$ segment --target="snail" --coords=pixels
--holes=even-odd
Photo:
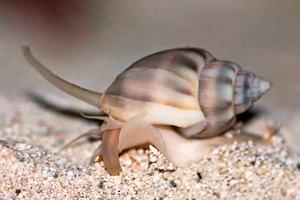
[[[236,115],[248,110],[252,104],[271,88],[271,83],[257,76],[253,73],[244,70],[236,63],[217,59],[209,52],[203,49],[195,48],[182,48],[165,50],[145,57],[137,61],[116,77],[113,83],[102,93],[95,92],[75,85],[66,81],[55,75],[33,56],[28,46],[24,45],[22,49],[26,59],[40,74],[56,87],[73,96],[98,108],[106,114],[106,116],[86,116],[86,117],[105,121],[101,127],[90,131],[72,140],[69,145],[85,135],[97,135],[102,137],[101,143],[92,155],[92,163],[98,158],[102,158],[106,169],[112,176],[120,173],[121,169],[119,161],[119,154],[124,150],[143,144],[152,144],[171,162],[178,166],[185,166],[198,161],[216,146],[236,140],[245,140],[250,138],[242,135],[231,138],[225,137],[223,133],[235,125]],[[264,140],[260,137],[257,141]]]

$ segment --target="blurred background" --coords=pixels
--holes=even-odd
[[[25,0],[0,0],[0,92],[6,94],[21,94],[25,91],[39,91],[64,95],[45,81],[25,62],[20,49],[21,44],[26,43],[30,45],[34,54],[55,73],[70,81],[93,90],[102,91],[107,88],[117,75],[136,60],[153,52],[170,48],[191,46],[205,48],[211,52],[218,58],[235,61],[247,69],[273,82],[274,86],[272,90],[258,102],[257,106],[262,106],[277,116],[288,116],[299,111],[300,91],[300,0],[244,0],[240,1],[232,0],[215,1],[201,0],[190,0],[186,1],[176,0],[155,0],[147,1],[135,0],[127,1],[105,0]]]

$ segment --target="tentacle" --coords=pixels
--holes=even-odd
[[[90,165],[94,163],[98,157],[101,158],[102,158],[102,148],[101,143],[95,150],[92,155],[90,159],[89,165],[90,163]]]
[[[101,131],[103,130],[102,143],[94,152],[91,159],[91,164],[96,160],[98,156],[103,158],[104,164],[108,172],[112,175],[118,175],[121,169],[119,162],[119,153],[126,149],[142,144],[149,143],[153,144],[156,147],[163,153],[164,151],[164,143],[160,133],[156,131],[155,127],[148,123],[143,121],[141,117],[136,117],[124,123],[120,122],[112,118],[108,119]],[[122,128],[116,129],[112,129],[114,126]]]
[[[100,120],[101,121],[107,122],[108,118],[107,116],[101,116],[87,115],[82,112],[80,112],[80,115],[85,118],[88,119]]]
[[[98,136],[98,134],[101,138],[101,128],[94,128],[96,129],[92,129],[82,134],[81,134],[75,138],[63,145],[59,150],[59,152],[60,152],[68,148],[76,142],[82,138],[87,137],[94,136]]]
[[[22,47],[23,53],[28,62],[47,80],[52,84],[63,91],[79,99],[88,103],[89,104],[97,107],[100,108],[100,101],[102,94],[80,87],[69,82],[57,76],[49,70],[39,61],[32,55],[30,49],[27,45],[23,45]]]
[[[99,132],[102,133],[102,142],[93,153],[91,157],[90,164],[92,164],[98,158],[96,157],[103,158],[103,159],[105,166],[106,167],[108,172],[112,175],[117,175],[121,170],[120,165],[118,159],[118,152],[119,134],[120,130],[124,123],[115,119],[114,118],[110,116],[105,118],[102,118],[102,116],[85,116],[84,114],[84,117],[96,119],[100,119],[105,121],[103,125],[101,127]]]
[[[108,130],[104,131],[102,141],[101,147],[101,151],[103,158],[104,164],[106,169],[109,173],[111,175],[118,175],[121,171],[121,167],[119,161],[119,154],[118,149],[119,139],[120,129],[114,129],[112,130]]]

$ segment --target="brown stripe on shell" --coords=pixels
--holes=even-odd
[[[197,103],[197,99],[191,96],[186,95],[174,92],[175,91],[169,90],[154,90],[154,91],[150,88],[131,87],[126,89],[122,88],[123,87],[119,85],[114,87],[116,89],[108,94],[126,98],[143,102],[149,102],[161,104],[175,107],[185,109],[197,109],[198,107]]]
[[[199,69],[199,63],[197,63],[193,58],[192,60],[189,56],[188,58],[185,52],[185,54],[183,53],[179,54],[178,52],[178,54],[174,54],[171,60],[172,63],[177,66],[184,66],[193,71],[194,71],[196,74]]]
[[[250,86],[250,80],[253,79],[254,75],[255,74],[242,70],[240,70],[236,78],[235,84],[235,88],[246,88],[244,87],[249,88]]]
[[[118,77],[117,81],[107,90],[106,94],[114,95],[136,100],[164,104],[181,108],[190,109],[195,109],[199,108],[197,97],[197,94],[191,90],[195,87],[186,80],[182,79],[167,71],[159,68],[138,68],[129,70]]]
[[[239,88],[234,88],[234,103],[233,101],[234,105],[246,104],[245,105],[249,103],[251,97],[250,90],[246,88],[238,87]]]
[[[190,50],[182,48],[183,49],[178,49],[168,50],[156,53],[143,58],[131,65],[127,70],[134,68],[158,68],[165,69],[185,79],[194,83],[197,83],[199,74],[204,65],[207,61],[203,55],[210,55],[210,53],[206,53],[200,54]],[[211,59],[212,56],[206,56]]]
[[[207,64],[200,74],[199,87],[199,102],[201,109],[208,121],[209,126],[205,130],[199,134],[199,137],[213,136],[218,134],[231,125],[231,122],[235,119],[235,115],[233,103],[234,93],[233,86],[237,72],[241,69],[237,64],[227,61],[214,61]]]
[[[202,70],[201,75],[203,79],[212,79],[211,81],[219,82],[220,84],[223,83],[229,84],[232,85],[235,77],[235,70],[236,69],[227,67],[225,68],[221,62],[216,62],[218,63],[213,62],[212,64],[206,65],[208,66],[204,69],[206,70]]]
[[[233,101],[235,109],[235,113],[239,114],[240,113],[244,112],[246,110],[252,105],[251,92],[251,87],[253,79],[255,75],[253,73],[242,70],[240,70],[237,75],[234,87],[234,96],[235,96]]]
[[[203,54],[196,53],[185,49],[176,49],[174,50],[169,50],[157,53],[143,58],[135,63],[117,77],[115,81],[112,85],[106,92],[107,95],[114,95],[131,99],[148,102],[154,102],[187,109],[199,109],[198,96],[198,84],[199,74],[205,63]]]
[[[217,61],[208,64],[202,71],[200,76],[199,91],[199,99],[201,96],[201,102],[202,100],[201,106],[207,106],[212,108],[216,108],[216,110],[225,106],[228,106],[232,104],[233,92],[233,87],[232,87],[236,74],[236,68],[232,67],[226,62]],[[221,99],[223,101],[220,101],[220,97]],[[215,101],[212,100],[215,99]]]
[[[174,90],[174,91],[188,95],[195,96],[197,95],[194,89],[194,85],[188,81],[180,77],[165,69],[157,68],[131,68],[133,69],[127,71],[123,73],[118,77],[116,82],[121,82],[117,84],[127,84],[123,82],[125,82],[129,80],[135,81],[137,86],[138,85],[142,84],[142,85],[146,84],[145,87],[152,87],[153,89],[166,88]]]
[[[184,48],[186,49],[182,49],[184,50],[196,53],[199,55],[200,55],[205,58],[206,63],[212,62],[212,61],[216,60],[213,55],[209,52],[203,49],[199,48]]]
[[[201,104],[200,103],[201,108],[205,109],[206,108],[209,110],[215,110],[216,112],[225,107],[231,106],[232,104],[232,94],[233,92],[232,85],[225,82],[214,80],[206,80],[208,81],[203,81],[199,87],[199,93]],[[219,96],[223,95],[222,96],[222,97]]]
[[[201,54],[184,49],[175,49],[156,53],[146,57],[136,62],[119,75],[109,89],[107,89],[101,102],[102,107],[104,112],[111,112],[123,119],[128,119],[128,117],[144,112],[152,113],[152,118],[158,120],[157,117],[162,121],[170,121],[170,125],[191,125],[198,122],[204,118],[199,106],[198,93],[199,75],[206,62],[205,58]],[[153,109],[157,111],[154,116]],[[137,106],[128,105],[132,103]]]

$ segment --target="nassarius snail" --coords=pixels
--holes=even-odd
[[[46,79],[61,90],[102,110],[107,116],[94,116],[94,118],[105,121],[98,130],[92,130],[84,135],[97,134],[102,136],[102,143],[95,151],[92,157],[93,162],[99,156],[103,158],[105,167],[111,175],[117,175],[121,170],[119,159],[119,153],[126,149],[145,143],[151,143],[164,154],[168,160],[178,166],[185,166],[198,161],[215,146],[221,144],[235,140],[226,138],[222,134],[235,124],[236,115],[245,111],[271,87],[270,82],[266,81],[252,73],[244,70],[237,64],[229,61],[219,60],[206,50],[195,48],[183,48],[166,50],[144,57],[133,64],[118,76],[108,89],[102,93],[99,93],[82,88],[66,81],[53,74],[36,59],[32,55],[28,46],[23,46],[24,55],[30,64]]]

